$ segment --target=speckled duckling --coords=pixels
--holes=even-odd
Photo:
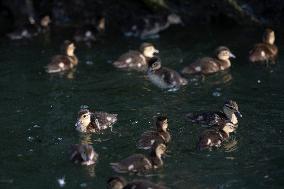
[[[107,189],[167,189],[163,186],[158,185],[146,180],[135,180],[131,182],[127,182],[123,177],[115,176],[117,177],[111,177],[107,182]]]
[[[197,146],[199,150],[210,149],[213,147],[220,147],[222,143],[228,139],[230,134],[231,133],[235,131],[237,127],[233,123],[229,122],[227,122],[220,126],[215,127],[217,128],[205,130],[200,136],[199,139],[198,144]]]
[[[178,89],[182,86],[187,85],[188,81],[185,78],[181,77],[179,73],[173,70],[162,66],[160,58],[156,57],[154,57],[149,60],[148,77],[151,82],[157,86],[163,89]]]
[[[253,63],[268,63],[275,64],[275,61],[277,57],[278,51],[278,49],[276,45],[274,44],[275,40],[275,33],[274,31],[270,29],[266,29],[263,36],[263,42],[261,43],[256,44],[253,49],[249,52],[249,60]]]
[[[238,123],[238,118],[236,117],[242,117],[242,116],[239,110],[238,106],[236,102],[232,100],[230,100],[225,102],[223,107],[223,111],[210,112],[198,113],[189,113],[187,114],[187,118],[194,123],[196,123],[209,126],[218,125],[223,125],[224,123],[229,121],[230,122],[235,125],[239,124]]]
[[[95,164],[98,158],[98,154],[94,151],[94,149],[91,145],[85,144],[76,144],[71,146],[71,153],[70,160],[75,163],[79,163],[82,165],[90,165]]]
[[[168,118],[165,116],[158,116],[156,119],[156,126],[157,130],[155,131],[147,131],[143,133],[139,141],[138,142],[137,146],[139,149],[143,149],[148,150],[146,149],[151,149],[152,145],[156,142],[163,142],[166,144],[170,142],[171,138],[171,136],[169,132],[167,131],[168,127]]]
[[[113,170],[118,173],[123,173],[132,172],[136,173],[139,172],[143,172],[152,169],[156,169],[162,167],[163,165],[162,155],[165,154],[166,149],[166,145],[158,142],[153,145],[152,150],[149,156],[146,156],[142,154],[134,154],[124,159],[117,163],[112,163],[110,164]]]
[[[146,71],[148,67],[148,60],[153,57],[156,53],[159,53],[159,50],[156,49],[153,44],[149,43],[142,43],[140,47],[140,51],[137,51],[131,50],[128,52],[122,55],[114,62],[113,63],[114,66],[121,69],[135,70],[140,71]]]
[[[117,114],[112,114],[104,112],[96,112],[98,111],[92,112],[87,109],[81,109],[78,114],[78,119],[75,125],[77,131],[84,133],[94,133],[99,132],[108,128],[111,128],[113,124],[117,122]]]
[[[205,57],[197,60],[193,63],[188,66],[185,67],[182,71],[183,74],[202,74],[206,75],[207,74],[211,74],[228,69],[232,66],[231,65],[230,58],[235,58],[235,54],[234,56],[231,51],[227,47],[223,46],[219,46],[215,51],[215,57]]]
[[[64,52],[66,54],[61,55],[57,55],[53,57],[50,63],[48,64],[46,69],[47,73],[56,73],[61,72],[72,69],[73,68],[78,64],[78,60],[75,54],[74,53],[75,47],[74,43],[73,43],[69,41],[65,41],[63,46]]]

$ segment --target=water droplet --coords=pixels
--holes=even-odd
[[[57,179],[57,181],[60,187],[64,187],[66,183],[65,181],[65,177],[64,177]]]
[[[32,142],[34,139],[34,137],[30,136],[27,138],[27,141]]]
[[[262,80],[257,80],[257,84],[258,82],[260,85],[261,81]]]

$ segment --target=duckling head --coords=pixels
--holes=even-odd
[[[74,52],[76,48],[73,42],[66,40],[65,42],[64,40],[63,49],[65,52],[67,56],[74,56]]]
[[[237,128],[237,126],[230,122],[226,122],[223,127],[222,130],[229,135],[229,133],[230,133],[234,132]]]
[[[87,144],[83,144],[79,146],[78,151],[81,156],[83,160],[82,164],[85,165],[89,165],[94,164],[97,158],[97,155],[92,146]]]
[[[226,101],[223,107],[223,110],[226,115],[230,117],[232,117],[232,115],[235,115],[239,117],[242,117],[242,115],[239,110],[238,106],[236,102],[232,100],[228,100],[227,103]],[[233,123],[235,124],[234,121]]]
[[[80,110],[78,114],[78,118],[76,123],[75,126],[78,131],[82,132],[86,132],[87,128],[87,127],[91,122],[91,112],[87,109],[84,109]]]
[[[151,57],[153,58],[149,59],[148,63],[149,69],[149,71],[154,71],[160,69],[162,65],[161,66],[161,62],[160,58],[155,56],[156,57]]]
[[[269,28],[265,30],[263,37],[263,42],[266,43],[273,45],[275,41],[275,33],[271,28],[270,30]]]
[[[48,27],[51,22],[51,20],[49,16],[47,15],[43,17],[40,22],[40,25],[45,28]]]
[[[126,185],[126,181],[123,177],[115,176],[116,177],[112,177],[108,179],[107,184],[107,188],[110,189],[124,189],[122,188]]]
[[[169,24],[183,24],[182,20],[181,20],[180,16],[176,15],[178,14],[173,14],[173,13],[169,15],[168,14],[167,20]]]
[[[152,153],[154,153],[158,158],[162,158],[160,157],[165,154],[166,150],[166,145],[163,143],[159,142],[155,142],[153,145],[152,149]]]
[[[168,118],[165,116],[158,116],[156,120],[156,126],[158,131],[167,131],[168,125]]]
[[[234,54],[231,54],[233,53],[229,50],[230,49],[224,46],[221,46],[219,47],[215,50],[215,53],[218,59],[221,60],[225,61],[229,61],[230,58],[236,58]]]
[[[159,50],[156,49],[153,44],[149,43],[142,43],[140,47],[140,50],[144,56],[150,58],[154,57],[155,54],[159,53]]]

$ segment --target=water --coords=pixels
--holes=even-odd
[[[234,60],[230,73],[210,77],[201,82],[198,78],[191,78],[190,85],[176,92],[168,92],[160,90],[146,80],[144,75],[134,72],[125,72],[114,69],[108,62],[114,59],[129,48],[135,48],[139,46],[140,41],[116,36],[100,41],[91,50],[79,45],[77,49],[78,56],[81,61],[76,72],[66,77],[53,77],[45,73],[43,68],[49,61],[51,56],[58,52],[61,39],[56,39],[52,42],[38,40],[31,42],[14,43],[4,40],[0,46],[0,60],[1,64],[0,75],[1,97],[0,179],[0,188],[61,188],[57,180],[64,178],[65,182],[64,188],[106,188],[106,180],[114,175],[108,163],[115,162],[134,153],[143,152],[136,149],[135,144],[141,133],[152,126],[152,117],[160,113],[168,115],[170,129],[173,139],[170,145],[163,169],[150,173],[146,176],[124,175],[127,179],[144,178],[164,184],[170,188],[180,189],[199,188],[282,188],[284,184],[283,178],[284,174],[283,161],[284,149],[283,128],[284,118],[283,111],[284,105],[283,88],[284,75],[283,54],[279,55],[279,63],[271,69],[249,65],[247,61],[248,49],[261,38],[261,30],[247,29],[222,30],[202,28],[198,31],[191,29],[173,29],[164,33],[160,39],[153,41],[161,52],[162,63],[167,66],[179,70],[198,57],[211,53],[217,45],[226,44],[238,58]],[[197,152],[195,148],[198,136],[203,129],[186,121],[183,116],[189,111],[214,110],[221,108],[223,101],[230,98],[236,100],[243,115],[233,141],[230,145],[211,152]],[[101,135],[84,136],[76,132],[74,127],[77,112],[82,105],[87,105],[91,108],[120,114],[119,121],[114,127],[114,132],[107,131]],[[99,156],[99,161],[96,167],[84,167],[72,164],[68,158],[69,145],[82,142],[92,143]],[[281,53],[283,48],[283,33],[278,32],[276,38]]]

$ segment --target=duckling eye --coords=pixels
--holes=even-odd
[[[83,118],[86,118],[87,116],[88,115],[83,115]]]

